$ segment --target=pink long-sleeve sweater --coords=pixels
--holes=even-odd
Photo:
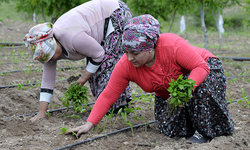
[[[119,6],[118,0],[92,0],[76,7],[72,9],[64,14],[57,20],[53,26],[53,33],[56,38],[61,44],[65,50],[63,54],[59,59],[79,60],[89,56],[93,61],[98,63],[102,61],[105,53],[104,50],[100,44],[103,39],[104,28],[105,18],[108,18]],[[56,66],[57,62],[52,63],[47,63],[43,65],[43,76],[42,80],[41,89],[48,89],[53,91],[55,85],[56,71]],[[52,92],[40,92],[40,101],[50,102],[52,96]],[[99,65],[95,65],[89,62],[86,68],[88,72],[94,73],[98,69]]]
[[[193,46],[189,45],[189,43],[179,36],[175,34],[170,33],[160,34],[160,37],[157,42],[155,50],[155,62],[150,68],[144,65],[139,67],[134,67],[132,63],[128,60],[126,54],[121,58],[115,67],[112,73],[111,77],[105,90],[101,93],[96,102],[89,116],[87,121],[91,122],[96,126],[111,106],[117,100],[120,95],[124,90],[130,81],[134,82],[141,87],[144,91],[149,92],[155,92],[156,95],[161,97],[168,98],[170,93],[166,90],[169,86],[170,78],[176,80],[181,74],[184,75],[189,71],[191,71],[189,78],[195,80],[198,87],[205,79],[208,75],[210,71],[209,67],[206,63],[209,57],[215,57],[214,55],[205,49],[203,49]]]

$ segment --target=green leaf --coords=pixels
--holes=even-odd
[[[64,134],[68,129],[67,127],[61,127],[60,129],[62,130],[60,134]]]

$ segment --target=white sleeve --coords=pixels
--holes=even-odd
[[[52,96],[52,94],[50,93],[44,92],[40,92],[40,101],[44,101],[50,103]]]
[[[95,73],[96,72],[100,65],[96,65],[92,63],[90,62],[92,61],[89,61],[86,67],[86,70],[91,73]]]

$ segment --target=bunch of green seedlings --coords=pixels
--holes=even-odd
[[[192,91],[194,88],[196,81],[195,81],[191,79],[183,79],[183,77],[181,74],[175,82],[172,78],[171,81],[172,82],[168,84],[171,86],[167,89],[170,93],[171,98],[169,100],[170,102],[168,103],[172,106],[169,108],[171,108],[170,112],[177,109],[178,106],[181,105],[182,105],[184,108],[191,97],[192,99]]]
[[[63,97],[62,98],[58,98],[62,101],[63,106],[67,107],[67,110],[69,110],[69,107],[72,106],[73,106],[73,110],[76,112],[80,112],[81,113],[86,112],[86,109],[83,109],[83,105],[86,104],[88,104],[88,97],[89,99],[87,92],[88,87],[85,87],[81,85],[76,82],[77,83],[71,84],[70,84],[67,91],[65,92]],[[84,106],[87,107],[87,105]]]

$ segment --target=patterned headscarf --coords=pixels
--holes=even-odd
[[[28,49],[34,60],[37,60],[41,62],[41,63],[45,63],[49,61],[53,56],[55,53],[57,46],[56,42],[53,36],[53,27],[52,23],[42,23],[44,24],[39,24],[35,26],[30,29],[28,34],[25,35],[24,40],[25,44]]]
[[[122,38],[122,45],[123,49],[126,49],[136,51],[145,51],[149,50],[154,47],[154,44],[156,44],[158,37],[159,39],[160,33],[160,28],[159,30],[160,25],[158,21],[152,16],[148,14],[144,15],[143,15],[135,17],[129,20],[128,24],[125,26]]]

